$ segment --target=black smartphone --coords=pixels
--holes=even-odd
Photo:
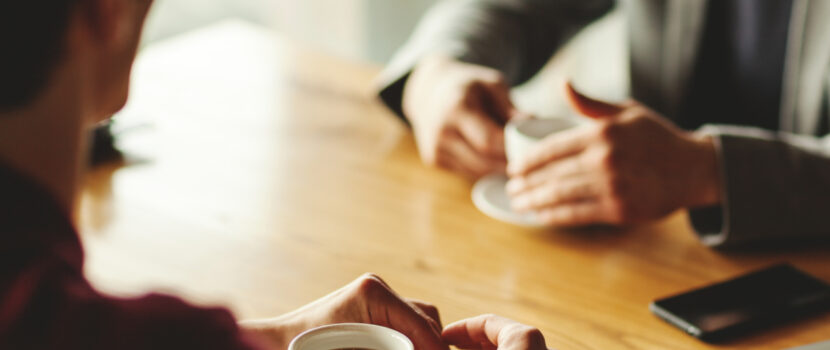
[[[780,264],[726,281],[655,301],[650,304],[650,309],[654,314],[691,335],[707,342],[719,342],[732,339],[753,330],[778,324],[824,311],[830,307],[830,285],[797,269],[789,264]]]

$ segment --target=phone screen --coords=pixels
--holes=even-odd
[[[724,282],[653,302],[651,308],[653,312],[670,323],[697,337],[707,341],[715,341],[734,336],[757,327],[785,321],[792,318],[812,312],[823,311],[830,303],[830,286],[826,283],[794,268],[790,265],[783,264],[752,273]]]

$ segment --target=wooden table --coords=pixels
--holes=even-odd
[[[723,253],[702,246],[691,233],[684,213],[665,221],[633,229],[602,232],[549,232],[524,229],[492,220],[475,209],[470,200],[471,184],[450,174],[420,165],[410,132],[371,97],[372,80],[380,68],[323,55],[241,22],[226,22],[146,48],[137,62],[131,103],[119,117],[117,129],[124,129],[120,145],[130,155],[126,163],[99,167],[88,175],[81,213],[82,238],[87,252],[86,272],[96,287],[120,295],[134,295],[153,290],[175,293],[201,304],[225,304],[243,319],[281,314],[328,293],[366,271],[378,273],[403,295],[430,301],[440,307],[445,322],[488,312],[501,314],[543,329],[550,347],[565,349],[710,349],[654,317],[646,308],[651,300],[785,260],[830,281],[830,255],[825,248],[785,252]],[[830,338],[830,315],[825,315],[722,346],[751,349],[780,349]]]

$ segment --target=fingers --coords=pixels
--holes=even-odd
[[[512,175],[521,175],[532,171],[548,162],[575,154],[581,151],[600,140],[610,137],[609,134],[614,130],[613,123],[602,123],[602,127],[580,127],[554,134],[541,141],[528,156],[509,165],[508,172]],[[566,85],[567,94],[572,104],[581,114],[594,118],[616,117],[637,104],[633,101],[618,105],[596,100],[579,93],[569,81]]]
[[[484,80],[482,86],[485,91],[480,95],[486,98],[479,102],[480,109],[485,113],[493,118],[501,125],[503,125],[518,113],[510,97],[510,88],[504,80],[503,76],[499,74],[487,80]]]
[[[555,160],[565,158],[580,153],[592,144],[595,139],[596,129],[587,127],[578,127],[570,130],[563,131],[547,137],[534,146],[529,153],[522,158],[509,164],[508,169],[508,173],[512,176],[518,176],[527,174]]]
[[[458,133],[472,147],[475,152],[484,157],[504,159],[504,141],[503,124],[515,111],[509,96],[509,90],[500,75],[494,75],[472,84],[467,94],[462,108],[456,112],[453,124]]]
[[[443,335],[444,341],[461,349],[476,349],[523,350],[546,350],[544,338],[538,329],[523,325],[509,319],[493,315],[483,315],[453,323],[444,329]]]
[[[579,176],[593,175],[593,173],[586,164],[583,156],[579,155],[565,158],[561,160],[551,162],[528,174],[514,177],[508,183],[506,189],[508,194],[515,197],[525,192],[530,191],[546,183],[560,181]]]
[[[403,301],[422,316],[428,320],[436,331],[436,332],[440,334],[442,327],[439,311],[434,305],[418,300],[406,298],[401,298],[383,279],[376,275],[372,274],[367,274],[361,278],[370,278],[377,281],[380,284],[394,297]]]
[[[447,346],[443,342],[440,337],[440,326],[436,321],[428,317],[418,309],[413,307],[408,303],[399,299],[388,308],[388,326],[401,332],[412,340],[417,349],[432,350],[447,350]]]
[[[441,316],[438,312],[438,308],[433,305],[419,300],[411,299],[405,299],[413,308],[422,312],[433,321],[438,325],[439,330],[444,327],[441,321]]]
[[[504,157],[504,137],[503,128],[499,126],[493,121],[485,116],[475,113],[462,113],[457,118],[456,125],[458,132],[473,148],[480,155],[497,158]]]
[[[437,164],[438,166],[451,172],[455,174],[460,175],[467,179],[474,180],[479,178],[485,175],[478,172],[470,169],[460,164],[449,156],[441,154],[440,160]]]
[[[510,88],[501,73],[491,68],[461,62],[444,57],[436,56],[427,58],[415,69],[404,91],[404,111],[412,124],[421,157],[425,163],[458,172],[470,178],[477,178],[493,172],[505,172],[503,124],[518,113],[510,98]]]
[[[566,82],[566,94],[572,106],[580,113],[586,116],[594,119],[615,116],[622,112],[626,108],[623,106],[617,105],[594,99],[586,96],[575,89],[571,81]]]
[[[481,349],[487,345],[494,347],[498,346],[499,318],[493,315],[483,315],[472,318],[455,322],[447,326],[444,330],[442,334],[444,341],[461,349]],[[490,320],[490,329],[486,329],[489,318]]]
[[[536,213],[538,219],[545,224],[559,226],[583,226],[601,223],[610,223],[614,220],[610,217],[608,212],[599,200],[589,200],[581,202],[572,202],[567,204],[554,206],[537,210]]]
[[[511,205],[513,209],[520,212],[533,211],[537,211],[547,207],[553,207],[558,205],[595,199],[602,195],[603,191],[600,187],[600,182],[593,179],[577,178],[567,180],[550,182],[533,189],[520,194],[511,200]]]
[[[439,154],[438,164],[453,171],[458,172],[472,179],[478,178],[485,175],[496,172],[503,172],[506,167],[506,160],[502,158],[483,155],[475,151],[469,143],[457,133],[450,133],[443,142],[442,148]]]
[[[429,304],[422,303],[418,306],[401,298],[379,277],[372,275],[366,275],[360,278],[359,294],[366,305],[368,317],[368,322],[398,330],[409,338],[414,344],[417,349],[430,350],[449,350],[441,339],[440,324],[420,307],[423,307],[437,316],[437,310],[430,310]]]

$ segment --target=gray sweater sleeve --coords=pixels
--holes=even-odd
[[[615,5],[613,0],[446,0],[431,9],[423,19],[409,40],[383,72],[379,80],[381,99],[394,111],[401,115],[401,97],[404,85],[411,70],[420,59],[429,54],[442,54],[457,58],[463,61],[491,67],[503,72],[510,83],[516,85],[532,77],[550,58],[555,50],[586,25],[608,12]]]
[[[692,209],[690,215],[692,225],[706,245],[721,247],[731,247],[799,240],[810,241],[830,238],[830,149],[830,136],[819,138],[783,133],[776,133],[755,128],[708,125],[701,130],[715,137],[719,154],[723,200],[722,205],[716,208]]]

